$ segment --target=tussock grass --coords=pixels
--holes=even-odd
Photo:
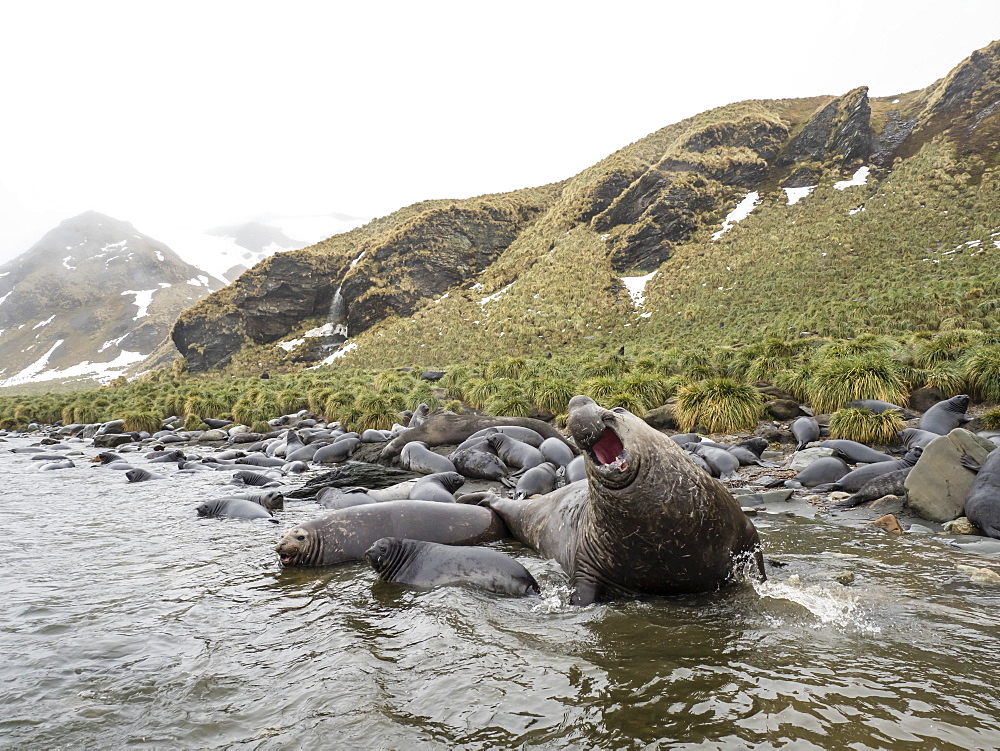
[[[862,399],[876,399],[898,404],[905,404],[909,391],[899,373],[900,365],[882,354],[864,353],[853,357],[839,356],[819,363],[813,373],[808,386],[809,399],[816,413],[833,413],[849,402]]]
[[[896,442],[898,432],[904,428],[905,424],[898,412],[890,411],[876,414],[866,409],[846,408],[837,411],[831,415],[829,426],[831,438],[851,440],[866,444],[891,444]]]
[[[754,387],[726,378],[713,378],[681,387],[677,392],[677,402],[674,413],[681,430],[686,432],[700,426],[710,433],[719,432],[730,432],[753,429],[764,410],[764,405],[759,393]]]
[[[1000,408],[994,408],[984,412],[980,419],[981,419],[983,429],[988,430],[1000,430]]]
[[[978,397],[994,402],[1000,402],[1000,344],[980,348],[970,353],[964,362],[965,378],[971,391]]]

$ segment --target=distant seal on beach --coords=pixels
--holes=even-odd
[[[498,513],[517,539],[558,562],[567,573],[574,591],[572,603],[582,605],[610,598],[709,591],[745,577],[750,568],[762,580],[765,576],[757,531],[727,489],[696,467],[675,442],[623,408],[603,409],[589,397],[577,395],[570,401],[568,427],[584,457],[588,482],[578,482],[534,499],[520,501],[491,496],[481,502]]]
[[[961,394],[935,404],[928,409],[920,419],[919,428],[940,435],[945,435],[953,429],[964,426],[973,420],[965,416],[970,400],[969,395]]]
[[[208,517],[250,519],[265,518],[277,524],[279,520],[274,518],[270,511],[261,505],[245,499],[234,497],[220,497],[203,502],[196,509],[199,516]]]
[[[521,596],[539,594],[539,587],[533,576],[516,560],[498,551],[475,547],[458,547],[429,542],[387,537],[376,541],[366,552],[365,558],[382,580],[420,587],[428,587],[468,584],[494,593]]]
[[[850,508],[890,495],[905,497],[906,493],[904,482],[912,467],[905,467],[885,474],[880,475],[868,481],[856,492],[848,498],[833,505],[833,509]]]
[[[421,425],[404,431],[385,446],[380,454],[383,461],[395,459],[405,445],[413,441],[424,441],[428,446],[449,445],[457,445],[484,428],[510,425],[529,428],[540,434],[543,438],[550,437],[565,441],[558,430],[544,422],[530,418],[510,417],[487,417],[475,415],[460,415],[444,412],[429,415]]]
[[[423,442],[412,442],[405,445],[399,456],[401,466],[412,471],[424,474],[431,474],[441,472],[455,472],[456,468],[450,459],[433,451]]]
[[[409,491],[408,499],[451,503],[456,501],[454,494],[465,482],[465,477],[458,472],[448,471],[427,475],[417,480]]]
[[[508,531],[499,517],[489,509],[478,506],[421,501],[399,500],[351,507],[331,512],[286,531],[275,549],[283,566],[324,566],[363,559],[366,551],[375,541],[384,537],[396,537],[455,545],[473,545],[495,541],[508,536]]]
[[[129,483],[141,482],[154,480],[167,479],[162,475],[160,475],[141,468],[131,468],[124,473]]]
[[[991,451],[980,466],[967,456],[962,457],[963,466],[978,472],[965,501],[965,515],[989,537],[1000,538],[1000,448]]]
[[[811,442],[816,441],[820,435],[820,428],[818,422],[814,417],[799,417],[791,424],[790,429],[793,435],[798,442],[797,450],[802,450]]]
[[[831,439],[819,442],[818,447],[832,449],[852,463],[872,463],[886,461],[894,461],[896,457],[875,450],[864,444],[846,439]]]
[[[819,458],[794,476],[792,480],[799,482],[804,487],[810,488],[818,485],[835,482],[850,472],[851,468],[844,460],[836,456],[829,456]]]

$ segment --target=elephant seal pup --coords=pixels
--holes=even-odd
[[[566,483],[570,484],[586,478],[586,467],[583,455],[575,456],[575,459],[566,466],[565,479]]]
[[[955,428],[962,427],[973,420],[965,416],[970,400],[968,395],[961,394],[935,404],[928,409],[920,419],[919,428],[940,435],[945,435]]]
[[[400,455],[400,465],[406,469],[424,474],[430,474],[442,472],[455,472],[456,468],[451,460],[430,450],[424,442],[411,442],[405,446]]]
[[[896,460],[866,464],[846,474],[838,480],[829,485],[821,487],[815,486],[816,490],[826,492],[838,490],[856,493],[871,480],[879,476],[902,469],[912,468],[922,455],[923,448],[916,448],[911,450],[901,458]]]
[[[129,483],[166,479],[163,475],[160,475],[141,468],[131,468],[124,473]]]
[[[57,461],[51,462],[40,466],[38,470],[42,471],[64,469],[72,468],[76,466],[73,461],[67,458],[64,458]]]
[[[556,489],[558,477],[556,466],[548,461],[526,470],[518,479],[514,491],[514,497],[520,499],[551,492]]]
[[[487,437],[486,442],[506,465],[518,469],[529,469],[540,464],[544,461],[543,455],[539,449],[502,433],[496,433]]]
[[[411,415],[406,426],[408,428],[414,428],[419,426],[426,420],[429,413],[430,412],[429,407],[426,403],[421,403]]]
[[[396,537],[455,545],[475,545],[502,539],[510,535],[501,519],[489,509],[478,506],[407,500],[376,503],[336,510],[286,531],[275,549],[283,566],[316,567],[363,560],[365,553],[374,542],[384,537]]]
[[[234,493],[231,497],[240,498],[251,501],[258,504],[271,511],[283,509],[284,496],[280,491],[272,490],[266,490],[255,492],[246,491],[241,493]]]
[[[588,397],[579,395],[570,400],[568,428],[584,456],[587,479],[533,499],[519,501],[492,496],[483,501],[505,521],[515,538],[558,562],[569,576],[574,591],[572,603],[582,605],[623,596],[664,595],[712,590],[742,578],[750,568],[762,580],[765,576],[757,531],[727,489],[696,467],[676,443],[624,409],[605,410]]]
[[[538,448],[544,460],[553,464],[557,467],[567,466],[574,459],[574,455],[565,442],[551,438],[545,438]]]
[[[906,493],[904,483],[906,477],[913,467],[905,467],[876,477],[870,480],[851,496],[832,506],[833,509],[848,509],[890,495],[905,497]]]
[[[196,508],[198,516],[209,517],[251,519],[263,518],[278,524],[279,520],[274,518],[270,511],[259,504],[245,499],[233,497],[223,497],[205,501]]]
[[[491,480],[498,481],[510,486],[516,483],[510,479],[511,473],[507,466],[499,457],[492,453],[474,448],[463,448],[452,452],[449,456],[457,472],[466,477],[473,479]]]
[[[790,429],[793,435],[798,442],[797,450],[802,450],[811,442],[816,441],[820,435],[820,429],[818,421],[812,417],[799,417],[791,424]]]
[[[738,457],[725,449],[707,445],[702,442],[695,444],[688,444],[683,448],[690,453],[702,458],[708,466],[712,476],[725,480],[738,479],[737,469],[741,466]]]
[[[873,463],[885,461],[893,461],[896,457],[875,450],[861,443],[845,439],[831,439],[819,442],[818,447],[833,449],[851,463]]]
[[[499,426],[486,428],[475,433],[467,440],[481,438],[485,438],[498,433],[505,435],[539,449],[544,439],[537,431],[528,428],[517,426],[509,425],[507,426]]]
[[[356,437],[350,437],[342,436],[332,443],[320,448],[313,454],[312,462],[320,464],[345,461],[352,456],[355,451],[361,444],[361,440]]]
[[[430,446],[445,445],[458,445],[478,431],[490,427],[497,427],[510,425],[530,428],[544,437],[554,437],[560,440],[565,440],[557,429],[542,421],[530,418],[510,417],[488,417],[473,415],[459,415],[452,413],[443,412],[430,415],[420,426],[406,430],[387,444],[381,452],[381,459],[386,460],[396,459],[405,445],[413,441],[422,441]]]
[[[978,465],[968,456],[963,457],[962,465],[978,472],[966,498],[965,505],[965,513],[969,520],[983,531],[989,537],[1000,538],[1000,449],[994,449],[987,456],[982,464]]]
[[[465,482],[464,476],[457,472],[441,472],[424,476],[416,481],[410,491],[408,499],[451,503],[455,502],[454,494]]]
[[[389,537],[377,540],[365,553],[365,558],[382,580],[424,588],[466,584],[498,594],[522,596],[539,594],[539,587],[533,576],[516,560],[498,551],[473,547],[457,547],[436,543]]]
[[[374,498],[367,494],[363,488],[355,487],[342,488],[332,487],[325,487],[316,495],[316,502],[325,509],[335,510],[378,502]]]
[[[928,431],[915,428],[906,428],[899,432],[900,440],[908,450],[919,447],[922,448],[927,446],[930,442],[939,437],[939,434]]]

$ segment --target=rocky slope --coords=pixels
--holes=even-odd
[[[218,287],[203,271],[183,262],[170,248],[138,232],[132,225],[92,211],[64,221],[26,252],[0,268],[0,387],[45,380],[110,380],[146,358],[160,346],[179,312]]]
[[[920,91],[873,99],[863,86],[838,96],[730,104],[663,128],[560,184],[515,193],[416,205],[309,248],[270,258],[180,316],[171,336],[192,369],[294,366],[348,353],[352,364],[378,366],[444,362],[582,345],[635,343],[656,346],[682,340],[737,342],[769,335],[852,336],[865,329],[885,332],[994,327],[1000,323],[994,255],[1000,242],[1000,42],[966,58],[949,75]]]

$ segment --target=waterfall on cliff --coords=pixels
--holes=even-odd
[[[329,320],[334,326],[333,334],[342,336],[347,338],[348,334],[347,326],[346,303],[341,292],[341,287],[338,287],[334,294],[331,304],[329,314]]]

